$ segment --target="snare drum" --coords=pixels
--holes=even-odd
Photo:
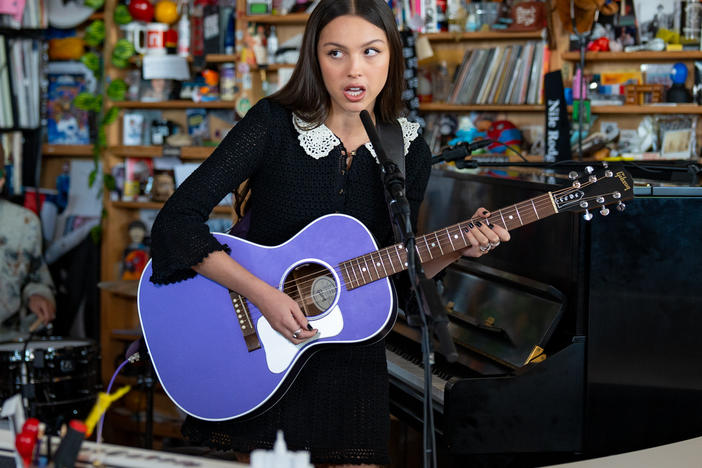
[[[30,415],[37,417],[49,426],[58,425],[71,419],[82,419],[86,417],[96,399],[97,392],[100,388],[98,371],[99,357],[98,347],[92,340],[52,337],[32,339],[28,342],[21,340],[0,343],[0,401],[20,392],[28,402]]]

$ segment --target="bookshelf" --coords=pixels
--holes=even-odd
[[[142,202],[111,200],[109,194],[105,194],[104,203],[106,215],[104,219],[101,252],[100,302],[101,312],[102,381],[107,384],[127,346],[141,335],[136,302],[137,282],[120,279],[118,268],[128,241],[127,226],[139,217],[140,210],[159,210],[164,204],[159,202]],[[115,166],[132,157],[157,159],[165,155],[175,155],[184,162],[197,162],[205,160],[215,148],[206,146],[167,147],[155,145],[126,146],[122,144],[122,117],[125,112],[144,110],[159,110],[165,113],[183,113],[188,109],[213,109],[234,110],[234,101],[195,102],[184,100],[155,102],[125,101],[109,103],[120,109],[120,115],[116,122],[106,128],[107,148],[102,156],[103,170],[107,173]],[[145,430],[144,422],[134,421],[132,414],[144,414],[146,399],[142,388],[135,388],[130,393],[132,397],[115,403],[106,416],[106,424],[112,427],[104,432],[108,440],[126,444],[141,445]],[[282,16],[257,15],[246,16],[246,0],[236,0],[236,31],[244,31],[249,22],[275,26],[281,43],[301,30],[310,15],[304,14],[293,14]],[[180,426],[183,416],[156,384],[154,399],[156,410],[154,421],[154,445],[158,446],[160,437],[180,438]],[[106,0],[104,17],[106,29],[105,56],[109,57],[116,41],[121,37],[118,26],[114,23],[113,12],[121,0]],[[254,93],[260,90],[261,72],[274,73],[294,65],[275,64],[264,67],[253,67]],[[237,54],[207,54],[204,61],[214,68],[223,63],[237,63]],[[216,206],[212,212],[219,217],[234,217],[231,206]],[[105,73],[110,78],[124,78],[125,72],[107,63]],[[143,63],[139,56],[130,59],[130,66],[139,69]],[[135,384],[135,378],[127,377],[118,381]],[[55,149],[49,149],[56,155],[62,151]]]
[[[666,62],[677,61],[702,60],[702,51],[646,51],[624,52],[586,52],[585,57],[586,63],[591,62],[604,62],[627,61],[635,62],[664,61]],[[580,53],[571,51],[562,53],[563,60],[577,63],[580,59]]]
[[[612,71],[640,69],[640,64],[653,63],[669,63],[682,62],[688,67],[688,75],[685,87],[691,89],[694,83],[694,62],[702,59],[702,50],[682,50],[676,51],[592,52],[585,52],[585,74],[591,74]],[[643,118],[648,116],[663,115],[684,115],[695,116],[702,115],[702,106],[692,103],[661,103],[659,104],[633,105],[607,105],[591,107],[591,114],[599,117],[594,123],[592,131],[598,131],[602,121],[616,121],[621,129],[636,129]],[[571,79],[580,60],[580,52],[562,51],[561,57],[565,64],[566,75],[563,79]],[[697,148],[702,141],[702,130],[699,117],[696,126]]]

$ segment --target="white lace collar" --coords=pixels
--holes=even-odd
[[[337,146],[342,143],[324,123],[314,128],[307,130],[310,126],[309,124],[294,114],[293,115],[293,124],[298,132],[298,138],[301,147],[305,150],[306,154],[313,158],[318,159],[325,157]],[[407,155],[411,143],[418,135],[419,123],[410,122],[405,118],[399,118],[398,121],[402,128],[404,144],[404,155]],[[372,144],[369,142],[364,145],[375,159],[378,164],[379,162],[377,156],[373,148]]]

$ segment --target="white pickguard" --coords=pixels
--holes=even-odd
[[[264,317],[259,318],[257,325],[258,335],[262,345],[266,358],[267,366],[272,373],[280,373],[286,370],[290,365],[296,356],[300,348],[311,341],[323,338],[333,337],[339,334],[343,328],[344,323],[342,313],[337,303],[328,314],[323,317],[312,322],[312,325],[317,328],[319,333],[314,337],[296,346],[285,337],[272,328]]]

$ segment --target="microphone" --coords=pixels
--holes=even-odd
[[[397,165],[388,158],[384,150],[369,113],[365,110],[360,112],[360,117],[367,134],[379,160],[384,177],[384,181],[388,191],[394,201],[401,201],[404,197],[404,178]]]
[[[444,161],[448,162],[462,159],[479,149],[489,146],[494,142],[490,139],[481,139],[469,143],[465,142],[446,148],[438,155],[432,157],[431,164],[435,164]]]

